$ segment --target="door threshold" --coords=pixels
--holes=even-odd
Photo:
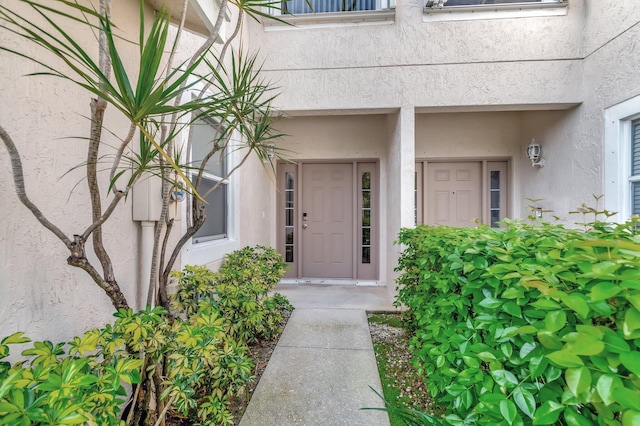
[[[308,284],[333,285],[360,286],[381,286],[382,284],[377,281],[367,280],[363,280],[323,278],[302,278],[298,279],[283,279],[279,281],[279,284],[287,285]]]

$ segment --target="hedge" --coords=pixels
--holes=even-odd
[[[427,380],[429,392],[449,410],[444,419],[431,418],[430,422],[454,425],[472,424],[527,425],[563,424],[568,425],[640,425],[640,243],[635,223],[616,225],[596,224],[586,231],[548,224],[535,225],[506,221],[501,228],[455,228],[422,226],[401,231],[398,242],[406,247],[399,260],[398,302],[409,307],[408,318],[412,332],[411,345],[419,368]]]

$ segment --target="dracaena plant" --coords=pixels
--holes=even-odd
[[[96,284],[103,289],[116,309],[130,307],[114,272],[113,263],[104,243],[103,227],[139,181],[154,176],[163,180],[161,217],[156,223],[148,302],[170,307],[166,286],[170,272],[183,246],[206,221],[204,194],[200,194],[202,175],[208,160],[230,150],[232,138],[241,142],[232,149],[242,151],[242,158],[225,178],[243,164],[253,153],[267,166],[272,167],[273,142],[280,136],[272,126],[279,113],[271,106],[275,95],[271,86],[262,80],[256,55],[234,50],[233,44],[246,14],[255,19],[267,17],[262,7],[276,7],[270,0],[222,0],[212,33],[192,57],[176,64],[176,52],[180,43],[188,2],[184,0],[179,26],[174,32],[170,31],[170,17],[160,10],[149,27],[145,27],[145,3],[140,0],[139,40],[121,40],[110,17],[111,0],[100,0],[98,5],[67,0],[11,0],[0,3],[0,31],[25,43],[39,47],[46,55],[31,56],[25,51],[0,44],[0,50],[31,60],[41,69],[30,78],[61,78],[85,91],[90,105],[90,129],[86,139],[86,161],[76,168],[84,169],[89,197],[81,207],[90,210],[91,221],[69,236],[48,218],[27,193],[19,147],[0,122],[0,137],[9,155],[17,196],[41,224],[58,238],[69,251],[68,264],[85,270]],[[222,130],[210,145],[210,151],[196,167],[187,161],[190,146],[182,147],[177,143],[182,130],[204,115],[214,118]],[[176,230],[168,214],[172,188],[180,186],[193,195],[185,234],[170,239],[170,234]],[[116,147],[107,146],[103,139],[105,110],[113,108],[130,123],[125,131],[109,130],[120,139]],[[234,30],[219,50],[212,49],[224,22],[229,4],[238,8]],[[133,70],[123,59],[121,48],[127,43],[136,43],[138,48]],[[83,32],[96,35],[95,51],[87,51],[78,38]],[[99,265],[86,255],[88,250],[96,253]],[[177,241],[172,247],[168,241]]]

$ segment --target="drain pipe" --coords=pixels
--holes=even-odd
[[[146,307],[146,303],[149,290],[149,285],[151,273],[151,264],[153,255],[154,239],[155,222],[151,221],[140,221],[141,230],[140,247],[140,252],[138,261],[139,265],[139,284],[137,288],[138,311]],[[151,299],[155,301],[155,297]]]

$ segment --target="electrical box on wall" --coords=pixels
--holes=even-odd
[[[162,207],[162,180],[156,176],[149,176],[138,181],[132,189],[133,221],[159,221]]]

